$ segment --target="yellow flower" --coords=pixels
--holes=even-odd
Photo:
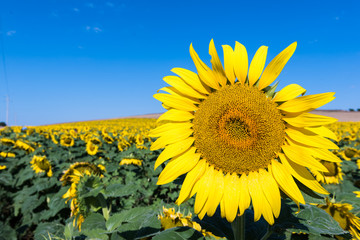
[[[220,238],[209,232],[201,228],[200,224],[194,221],[192,221],[192,216],[190,212],[189,215],[185,216],[182,213],[178,212],[175,213],[175,209],[171,208],[167,209],[167,208],[163,207],[163,213],[157,216],[160,220],[163,231],[174,227],[179,227],[184,226],[192,228],[200,232],[205,236],[212,236],[218,239]]]
[[[319,181],[320,183],[331,184],[339,184],[343,179],[343,175],[344,175],[341,168],[341,164],[337,162],[334,162],[320,161],[328,170],[328,172],[324,172],[324,173],[314,170],[311,170],[318,182]]]
[[[353,237],[354,240],[359,239],[360,239],[360,218],[359,218],[352,213],[350,212],[353,208],[354,207],[350,204],[346,203],[333,203],[328,200],[328,198],[326,198],[326,204],[318,204],[317,207],[321,208],[324,210],[336,220],[339,224],[341,228],[345,230],[350,232]]]
[[[136,147],[139,149],[146,149],[146,145],[145,147],[144,142],[145,144],[143,136],[141,134],[137,134],[139,135],[136,135]]]
[[[111,144],[115,141],[114,140],[109,134],[105,133],[103,135],[103,139],[106,143]]]
[[[360,198],[360,191],[354,191],[353,194],[354,192],[357,196],[356,197]]]
[[[72,136],[68,134],[62,134],[60,138],[60,143],[62,146],[69,147],[73,146],[75,142]]]
[[[14,158],[15,156],[15,154],[10,152],[5,153],[7,152],[0,152],[0,156],[5,158],[8,157]]]
[[[122,137],[118,139],[118,149],[120,152],[125,150],[130,146],[132,145],[124,138]]]
[[[98,152],[99,146],[100,145],[95,144],[91,141],[88,141],[86,145],[86,152],[90,155],[94,155]]]
[[[31,166],[35,172],[36,173],[46,172],[48,177],[51,177],[53,173],[52,172],[51,164],[50,163],[46,157],[47,156],[40,156],[34,155],[31,161],[30,160]]]
[[[5,165],[0,165],[0,170],[3,170],[7,168]]]
[[[71,184],[72,183],[78,179],[79,173],[81,174],[92,175],[90,174],[97,175],[103,178],[103,174],[105,171],[104,166],[99,164],[100,165],[91,164],[93,163],[83,162],[78,162],[73,164],[65,171],[60,179],[63,183],[63,185]]]
[[[7,138],[2,138],[1,140],[0,138],[1,143],[8,146],[11,146],[15,144],[15,141],[11,139]]]
[[[29,144],[19,140],[18,139],[15,143],[15,147],[22,149],[29,153],[33,152],[34,151],[36,150]]]
[[[333,162],[340,162],[338,158],[328,151],[328,149],[338,149],[337,145],[326,138],[336,139],[336,135],[322,125],[333,123],[336,119],[313,114],[309,112],[333,100],[334,93],[326,93],[297,97],[304,94],[306,90],[297,84],[290,84],[275,94],[275,86],[269,86],[277,77],[294,52],[297,44],[293,43],[274,58],[264,70],[267,52],[267,47],[263,46],[259,48],[249,66],[247,52],[244,46],[237,42],[234,50],[228,45],[223,46],[225,67],[221,63],[212,40],[209,47],[212,69],[203,63],[190,44],[190,53],[198,73],[176,67],[171,71],[180,76],[165,76],[164,81],[173,86],[159,89],[168,93],[159,93],[154,95],[168,111],[158,118],[158,122],[166,122],[150,132],[150,137],[160,137],[151,145],[151,151],[165,148],[156,161],[155,168],[172,158],[160,175],[157,184],[167,184],[183,174],[187,174],[182,186],[177,203],[182,203],[196,194],[194,210],[201,220],[205,214],[212,216],[220,203],[221,215],[231,223],[238,214],[242,215],[252,202],[255,222],[262,216],[272,225],[275,218],[279,216],[281,206],[280,189],[297,203],[306,203],[294,179],[295,178],[309,188],[321,194],[328,193],[312,176],[306,168],[327,172],[327,168],[314,158],[319,158]]]
[[[66,202],[71,201],[70,205],[71,211],[71,216],[75,216],[74,217],[73,225],[78,227],[81,232],[81,225],[84,220],[84,216],[80,212],[79,207],[79,202],[77,192],[77,185],[79,182],[81,177],[85,175],[96,175],[102,177],[105,171],[105,167],[101,164],[97,165],[90,163],[83,162],[79,162],[71,165],[68,170],[66,170],[60,180],[63,182],[63,185],[72,184],[68,190],[61,198],[66,198],[65,204]]]
[[[119,165],[134,165],[141,166],[142,164],[142,160],[131,158],[126,158],[122,159]]]

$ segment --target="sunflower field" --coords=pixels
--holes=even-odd
[[[155,162],[162,150],[150,151],[150,145],[156,139],[149,137],[149,131],[157,126],[156,119],[124,119],[21,128],[14,127],[2,129],[0,137],[0,239],[7,239],[205,239],[234,239],[231,225],[221,216],[219,208],[212,218],[206,216],[201,220],[193,212],[194,200],[190,199],[179,206],[175,205],[184,177],[183,175],[169,184],[157,185],[159,175],[164,167],[164,163],[154,170]],[[303,194],[307,203],[298,206],[283,195],[281,213],[272,226],[262,218],[254,223],[254,213],[252,208],[245,210],[247,239],[359,239],[360,227],[360,133],[360,123],[335,123],[329,126],[337,134],[339,149],[332,152],[343,161],[324,164],[330,172],[324,174],[314,171],[313,175],[331,195],[320,195],[308,190]]]

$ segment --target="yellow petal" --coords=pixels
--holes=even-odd
[[[274,178],[278,184],[281,189],[290,197],[296,201],[304,204],[305,202],[303,197],[300,191],[293,178],[286,168],[280,163],[275,160],[272,160],[271,165],[269,165]]]
[[[195,153],[196,149],[195,147],[192,147],[185,152],[179,156],[173,158],[166,166],[161,173],[158,179],[157,185],[161,185],[166,184],[174,180],[181,175],[186,173],[193,169],[198,162],[200,158],[200,154],[199,153]]]
[[[236,78],[234,70],[234,52],[230,45],[222,45],[223,49],[224,57],[224,66],[226,75],[231,84],[234,84],[236,79]]]
[[[174,76],[167,76],[163,78],[164,81],[175,88],[176,89],[183,94],[194,98],[203,99],[207,98],[206,96],[200,93],[195,90],[190,86],[183,81],[180,77]]]
[[[262,89],[266,87],[272,83],[278,76],[281,72],[286,64],[293,54],[296,48],[298,42],[294,42],[285,49],[274,58],[268,65],[264,71],[264,72],[259,82],[259,89]]]
[[[335,97],[333,97],[334,93],[333,92],[329,92],[329,93],[316,94],[312,95],[304,96],[293,99],[290,100],[278,106],[278,109],[287,112],[301,112],[310,111],[322,106],[331,101],[335,99]]]
[[[212,166],[207,167],[204,174],[200,180],[199,181],[199,187],[196,196],[194,207],[194,211],[197,215],[200,212],[205,205],[210,191],[211,186],[212,187],[214,179],[214,166],[210,165]]]
[[[246,80],[248,72],[249,65],[248,60],[248,55],[246,49],[243,45],[238,42],[236,42],[234,52],[234,71],[239,83],[244,84]]]
[[[308,148],[307,151],[313,156],[319,159],[324,160],[331,162],[341,162],[343,161],[334,154],[326,149],[310,148]]]
[[[254,208],[254,221],[258,221],[260,218],[263,211],[263,203],[265,199],[262,198],[263,196],[261,187],[259,181],[258,176],[258,172],[250,172],[247,178],[248,180],[248,190],[251,196],[253,208]]]
[[[149,136],[152,137],[157,137],[167,133],[171,131],[184,130],[190,129],[193,125],[192,123],[188,122],[184,123],[168,123],[161,125],[150,131]]]
[[[305,129],[310,131],[323,137],[329,138],[335,140],[337,140],[338,139],[334,132],[333,132],[327,128],[323,126],[318,126],[320,127],[306,127]]]
[[[239,185],[239,190],[240,194],[239,199],[239,205],[240,215],[242,215],[249,206],[251,200],[248,188],[248,180],[246,174],[242,174],[238,183]]]
[[[261,185],[263,192],[271,207],[273,213],[276,218],[279,216],[281,208],[281,198],[279,189],[277,184],[271,173],[270,173],[263,169],[259,169],[259,174]]]
[[[297,84],[290,84],[279,91],[275,96],[273,100],[276,102],[281,102],[290,100],[295,98],[300,95],[305,93],[307,91],[299,85]]]
[[[160,93],[154,95],[154,98],[162,102],[166,105],[172,108],[185,111],[195,111],[199,108],[195,106],[192,101],[183,97],[166,94]]]
[[[200,78],[204,83],[213,88],[217,90],[220,88],[219,84],[214,74],[210,68],[204,63],[201,60],[198,56],[193,47],[191,43],[190,48],[190,54],[193,61],[198,72],[198,74]]]
[[[314,178],[306,168],[292,161],[283,154],[281,153],[280,152],[279,156],[282,163],[289,172],[297,179],[306,186],[314,191],[315,191],[321,194],[328,194],[328,193]]]
[[[250,65],[248,79],[249,77],[249,84],[250,86],[254,85],[256,81],[260,78],[261,74],[263,71],[265,65],[268,47],[264,46],[261,46],[257,51],[254,56],[252,61]]]
[[[299,115],[292,116],[288,114],[283,117],[283,120],[287,122],[289,124],[295,127],[308,127],[325,125],[333,123],[337,121],[337,119],[330,117],[324,116],[308,113],[303,113]]]
[[[157,122],[166,121],[176,121],[180,122],[185,121],[189,121],[189,120],[194,118],[194,116],[192,113],[175,109],[171,109],[160,116],[157,120]]]
[[[182,203],[188,198],[195,184],[203,175],[205,171],[206,167],[207,164],[205,160],[200,160],[194,168],[188,173],[187,174],[181,188],[178,199],[176,200],[176,204],[180,205]]]
[[[238,211],[239,197],[239,185],[238,183],[239,179],[236,173],[230,175],[229,173],[225,176],[224,195],[223,195],[225,207],[226,218],[228,222],[233,222],[236,216]]]
[[[198,75],[195,73],[189,70],[181,68],[173,68],[171,71],[178,75],[189,85],[193,87],[193,88],[201,93],[205,94],[209,94],[211,92],[209,88],[201,82]]]
[[[168,145],[162,152],[157,159],[155,163],[154,169],[155,169],[160,165],[167,160],[184,152],[190,148],[193,143],[195,139],[191,137],[190,137],[178,142]]]
[[[183,140],[190,136],[192,133],[193,135],[193,130],[191,129],[189,129],[185,131],[172,131],[167,134],[162,136],[155,141],[151,146],[150,150],[153,151],[163,148],[167,145],[170,144],[178,142]]]
[[[206,204],[207,204],[207,215],[210,217],[214,215],[218,206],[219,206],[220,202],[223,197],[224,187],[224,176],[222,171],[220,170],[215,170],[214,181],[216,183],[210,190],[208,200]]]
[[[288,137],[295,141],[305,145],[314,147],[330,149],[339,149],[339,147],[335,144],[329,140],[324,138],[309,131],[305,129],[299,128],[295,129],[291,128],[287,128],[285,131]]]
[[[307,152],[305,148],[299,146],[293,145],[285,145],[281,147],[286,156],[294,162],[300,165],[324,172],[328,172],[327,168],[314,158]]]
[[[156,92],[163,91],[164,91],[174,96],[180,97],[188,100],[192,103],[195,104],[199,104],[201,103],[200,99],[199,99],[192,97],[191,97],[180,92],[180,91],[173,87],[164,87],[160,89]]]
[[[211,59],[212,67],[215,78],[216,78],[217,82],[219,82],[221,86],[225,86],[227,82],[227,80],[223,67],[216,50],[213,39],[211,39],[209,47],[209,54],[210,54],[212,58]]]

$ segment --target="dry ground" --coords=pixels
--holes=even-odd
[[[316,110],[311,113],[337,118],[339,122],[356,122],[360,121],[360,112],[352,112],[340,110]],[[138,115],[134,116],[122,117],[123,118],[158,118],[161,114],[162,113],[158,113],[156,114],[150,114]]]

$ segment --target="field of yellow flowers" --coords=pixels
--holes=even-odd
[[[156,119],[122,119],[62,124],[34,127],[10,127],[2,129],[0,133],[0,239],[159,239],[234,239],[230,224],[217,213],[212,218],[206,217],[201,220],[192,213],[195,200],[191,199],[180,206],[175,205],[184,178],[181,176],[173,182],[163,185],[156,184],[164,164],[154,170],[154,164],[162,150],[150,151],[150,145],[156,139],[149,137],[149,131],[157,126]],[[284,197],[279,217],[271,227],[263,218],[257,222],[253,221],[253,213],[251,209],[246,210],[246,236],[250,239],[360,239],[360,123],[333,123],[329,128],[336,133],[339,149],[332,152],[344,162],[322,162],[330,172],[323,174],[312,170],[315,178],[330,192],[330,196],[321,196],[304,189],[307,204],[298,206]]]

